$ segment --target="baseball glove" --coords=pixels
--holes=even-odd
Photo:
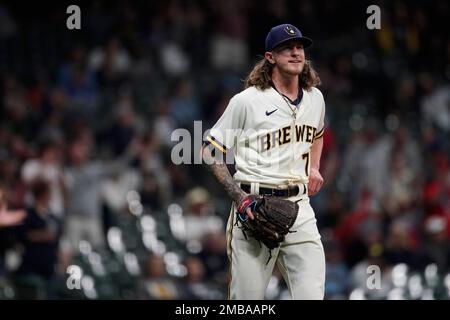
[[[285,239],[285,235],[289,232],[295,221],[298,213],[299,207],[297,203],[272,196],[249,195],[241,201],[237,209],[237,224],[239,220],[241,229],[243,230],[245,235],[248,235],[263,243],[271,250],[277,247]],[[255,219],[249,219],[246,213],[247,207],[251,209]]]

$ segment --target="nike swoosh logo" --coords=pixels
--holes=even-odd
[[[279,109],[276,109],[270,112],[266,111],[266,116],[270,116],[272,114]]]

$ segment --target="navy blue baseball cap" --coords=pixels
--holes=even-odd
[[[301,32],[298,28],[290,24],[282,24],[272,28],[268,34],[265,41],[265,48],[266,52],[272,51],[275,47],[287,41],[295,39],[300,40],[304,48],[311,46],[313,42],[310,38],[304,37]]]

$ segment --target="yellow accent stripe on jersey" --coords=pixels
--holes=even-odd
[[[314,140],[316,140],[322,137],[324,133],[324,128],[317,133],[316,134],[314,138]]]
[[[222,152],[225,153],[227,152],[226,148],[220,145],[220,143],[215,140],[214,137],[210,136],[207,136],[207,140],[218,149]]]

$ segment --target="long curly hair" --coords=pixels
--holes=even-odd
[[[271,78],[274,65],[270,63],[267,59],[263,58],[258,62],[256,64],[245,80],[245,88],[255,86],[259,89],[263,90],[271,87]],[[306,60],[304,67],[301,74],[299,76],[299,83],[300,87],[310,92],[311,88],[322,84],[318,74],[314,68],[313,68],[310,60]]]

